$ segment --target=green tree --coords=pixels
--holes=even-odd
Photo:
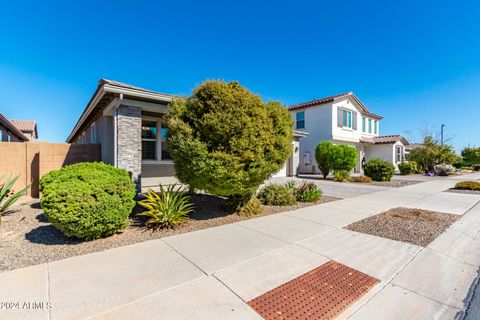
[[[329,141],[324,141],[317,145],[315,152],[315,157],[319,170],[322,172],[323,178],[326,178],[331,170],[332,170],[332,153],[335,146]]]
[[[454,151],[453,147],[449,145],[445,145],[441,146],[438,141],[431,136],[424,136],[424,142],[422,146],[414,149],[410,152],[408,156],[408,160],[414,161],[427,173],[433,171],[435,165],[444,163],[451,164],[455,162],[458,158]]]
[[[473,166],[478,165],[480,165],[480,148],[464,148],[461,153],[463,160],[467,163]]]
[[[331,161],[332,168],[334,175],[342,180],[346,180],[349,174],[354,168],[357,162],[358,154],[356,148],[346,145],[335,145],[332,150],[331,156],[332,162]]]
[[[244,208],[258,208],[252,204],[253,197],[261,183],[282,168],[292,151],[292,121],[289,112],[278,102],[263,102],[261,98],[240,85],[238,82],[206,81],[196,88],[190,97],[175,99],[170,109],[168,117],[168,140],[169,150],[173,158],[177,178],[191,188],[203,190],[212,194],[229,197],[234,200],[240,211]]]

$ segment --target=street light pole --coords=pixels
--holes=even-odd
[[[445,124],[442,124],[441,127],[441,145],[443,148],[444,142],[444,130]]]

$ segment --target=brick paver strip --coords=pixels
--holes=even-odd
[[[270,320],[307,319],[333,319],[338,315],[380,281],[354,269],[334,261],[330,261],[278,287],[273,289],[247,303],[265,319]]]

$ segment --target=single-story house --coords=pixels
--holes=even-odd
[[[12,121],[7,118],[1,113],[0,114],[0,142],[24,142],[29,141],[29,139],[22,131],[18,129]]]
[[[294,123],[294,130],[307,130],[310,135],[300,140],[300,162],[299,169],[300,173],[320,173],[315,160],[315,148],[321,141],[330,141],[335,144],[345,144],[355,147],[358,152],[357,164],[354,170],[357,173],[363,173],[362,164],[374,158],[378,158],[389,161],[398,169],[398,163],[405,160],[405,149],[409,144],[407,140],[400,135],[380,135],[380,123],[383,117],[370,111],[352,91],[336,95],[296,104],[289,107]]]
[[[96,90],[66,141],[70,143],[94,143],[101,144],[101,157],[102,161],[127,170],[131,172],[139,190],[146,187],[158,186],[158,184],[170,184],[176,182],[173,162],[166,146],[166,132],[165,115],[172,100],[175,96],[148,90],[116,81],[100,79]],[[277,175],[296,175],[299,161],[299,149],[298,142],[300,138],[307,136],[306,132],[295,130],[292,144],[293,156]]]

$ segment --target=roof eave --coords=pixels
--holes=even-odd
[[[66,140],[67,144],[71,142],[86,119],[89,116],[103,96],[107,93],[120,94],[127,96],[140,98],[155,101],[170,103],[174,96],[170,95],[146,91],[131,88],[127,88],[114,85],[103,82],[101,82],[88,104],[87,107],[76,124],[74,128]]]
[[[4,124],[10,131],[15,133],[18,137],[24,141],[29,141],[29,140],[13,123],[7,118],[0,113],[0,122]]]

